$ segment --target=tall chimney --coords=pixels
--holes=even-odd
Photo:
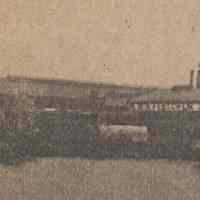
[[[197,72],[196,83],[196,88],[199,89],[200,89],[200,68]]]
[[[191,88],[194,88],[194,70],[191,70],[190,73],[190,84]]]

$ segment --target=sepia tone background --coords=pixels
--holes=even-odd
[[[157,124],[163,135],[161,142],[151,141],[143,143],[134,143],[133,139],[137,132],[129,134],[135,127],[125,127],[128,134],[122,134],[122,129],[118,129],[115,136],[101,121],[96,114],[101,116],[102,103],[95,100],[107,100],[98,96],[92,88],[98,85],[81,85],[68,82],[64,88],[62,82],[27,79],[14,79],[0,79],[0,88],[1,92],[0,105],[0,183],[0,199],[36,199],[40,200],[63,199],[98,199],[102,200],[107,199],[115,200],[128,199],[154,200],[167,199],[200,199],[200,174],[199,149],[197,145],[196,159],[182,147],[189,135],[198,146],[199,138],[195,134],[199,129],[199,115],[195,115],[195,120],[185,112],[179,117],[167,116],[164,120],[156,115],[151,131],[158,134]],[[0,76],[14,75],[32,77],[100,81],[111,83],[150,86],[170,86],[189,82],[189,71],[200,63],[200,36],[200,0],[54,0],[0,0]],[[116,119],[125,117],[125,121],[133,121],[130,115],[121,115],[122,105],[132,103],[126,100],[143,94],[158,98],[163,96],[172,99],[180,99],[187,103],[189,98],[199,99],[199,90],[182,90],[178,93],[171,91],[159,89],[152,94],[154,88],[128,88],[119,87],[112,93],[114,86],[104,85],[101,90],[108,94],[107,108],[112,108],[110,113],[117,113]],[[174,130],[174,125],[178,124],[177,133],[177,138]],[[88,106],[94,114],[87,115]],[[179,160],[184,153],[189,156]],[[173,126],[169,127],[169,118],[172,122]],[[82,116],[79,112],[80,108],[84,111]],[[148,117],[138,116],[142,120]],[[150,114],[150,126],[153,119]],[[172,159],[163,159],[172,155]],[[182,121],[186,115],[187,122]],[[185,124],[186,130],[181,127]],[[72,112],[71,108],[78,112]],[[32,99],[30,94],[36,98]]]
[[[199,0],[147,0],[100,0],[36,0],[32,1],[22,0],[0,0],[0,75],[21,75],[26,76],[84,80],[111,82],[123,84],[170,86],[179,83],[184,83],[188,81],[189,69],[196,66],[200,61],[200,39],[199,35],[200,31],[200,4]]]

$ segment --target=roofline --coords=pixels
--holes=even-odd
[[[56,79],[37,77],[16,76],[10,76],[11,75],[1,78],[0,79],[12,81],[25,81],[36,82],[52,84],[60,85],[71,84],[91,86],[91,85],[93,86],[100,87],[98,86],[110,87],[119,88],[136,89],[157,89],[157,87],[150,87],[138,86],[127,84],[118,84],[105,82],[99,81],[80,80],[60,79]]]

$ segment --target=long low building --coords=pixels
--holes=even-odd
[[[0,79],[0,95],[12,95],[25,94],[34,97],[38,106],[55,107],[60,106],[66,108],[73,106],[77,107],[81,106],[84,107],[91,106],[91,99],[103,99],[106,97],[107,101],[114,105],[118,102],[124,103],[128,99],[132,97],[140,95],[148,92],[154,90],[154,88],[148,88],[129,86],[130,85],[124,86],[119,85],[97,82],[76,81],[70,80],[59,80],[36,78],[32,78],[12,76],[8,76]]]

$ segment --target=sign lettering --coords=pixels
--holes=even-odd
[[[132,106],[131,105],[133,111],[138,112],[145,112],[149,111],[160,112],[160,111],[167,112],[182,112],[180,111],[195,112],[200,111],[200,103],[133,103]]]

